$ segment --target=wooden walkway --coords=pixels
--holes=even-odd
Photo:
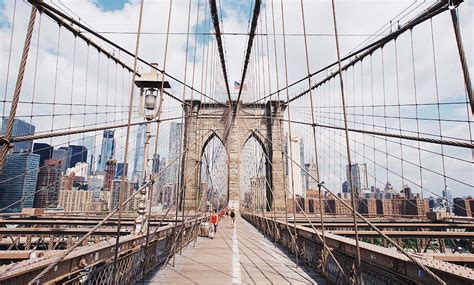
[[[238,216],[235,227],[232,226],[230,221],[222,220],[219,224],[215,239],[199,238],[195,247],[191,244],[183,251],[182,255],[177,255],[174,268],[170,264],[165,268],[158,269],[149,273],[146,277],[145,284],[270,284],[326,284],[325,279],[313,270],[303,267],[296,268],[294,260],[286,255],[285,251],[277,248],[251,225]]]

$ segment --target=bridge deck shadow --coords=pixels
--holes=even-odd
[[[177,255],[174,268],[171,264],[164,268],[159,268],[149,273],[145,279],[145,284],[281,284],[327,284],[326,279],[312,269],[305,266],[296,267],[293,257],[285,250],[275,245],[263,236],[259,231],[246,221],[238,216],[235,228],[233,228],[230,221],[222,220],[219,224],[216,239],[199,238],[194,248],[192,243],[183,251],[182,255]]]

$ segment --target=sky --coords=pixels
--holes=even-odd
[[[349,118],[349,127],[439,138],[472,140],[472,127],[465,121],[473,115],[466,109],[464,88],[449,13],[444,13],[418,26],[385,47],[344,73]],[[67,129],[126,122],[130,92],[131,74],[104,56],[43,15],[36,23],[18,116],[35,124],[38,132],[47,132],[53,129]],[[256,37],[246,80],[249,91],[242,95],[243,102],[252,102],[286,85],[286,73],[289,83],[307,76],[306,61],[312,73],[336,60],[330,1],[303,1],[307,34],[308,56],[306,60],[300,1],[284,0],[285,39],[283,35],[281,1],[264,1],[256,33],[271,35]],[[214,36],[186,36],[188,19],[191,31],[213,32],[207,0],[198,0],[174,0],[170,20],[170,33],[165,66],[166,33],[168,22],[169,0],[147,0],[145,5],[139,55],[150,62],[156,62],[170,74],[219,101],[227,100]],[[456,197],[472,194],[472,151],[464,149],[404,141],[402,147],[397,139],[386,140],[366,135],[351,133],[352,161],[368,164],[369,183],[381,188],[388,180],[399,190],[402,184],[409,184],[417,193],[423,188],[439,195],[444,187],[444,172],[449,178],[447,184]],[[336,1],[338,28],[340,35],[341,54],[345,55],[367,43],[368,36],[375,33],[374,40],[403,24],[431,5],[434,1]],[[80,20],[130,51],[134,52],[138,13],[138,1],[86,0],[56,0],[46,2]],[[22,1],[0,1],[0,95],[8,101],[0,106],[4,114],[8,112],[28,19],[30,6]],[[219,6],[222,29],[227,34],[223,36],[230,85],[241,79],[252,1],[221,0]],[[338,193],[345,178],[346,155],[343,132],[317,128],[318,155],[326,184]],[[343,126],[337,77],[314,91],[315,116],[318,123]],[[473,2],[466,1],[458,8],[466,54],[471,71],[473,66]],[[299,121],[312,122],[309,95],[291,103],[284,116]],[[292,133],[305,141],[305,163],[315,158],[311,126],[292,124]],[[78,135],[45,140],[55,145],[91,140],[96,154],[100,151],[100,132],[94,132],[89,138]],[[208,100],[170,78],[171,92],[180,98]],[[163,118],[180,117],[183,110],[178,103],[167,97],[163,103]],[[169,123],[161,123],[157,152],[167,156]],[[308,82],[304,81],[271,98],[291,98],[307,88]],[[133,59],[107,44],[93,39],[129,66],[133,66]],[[124,128],[117,131],[118,159],[123,159]],[[335,70],[330,68],[312,78],[312,85]],[[150,68],[138,63],[138,72],[147,72]],[[414,108],[415,92],[417,102],[425,104]],[[445,152],[444,169],[440,152]],[[132,119],[139,121],[139,115],[135,112]],[[272,38],[274,20],[276,37]],[[289,125],[284,124],[285,133],[289,131]],[[438,106],[437,101],[451,104]],[[133,127],[131,139],[137,135]],[[413,120],[417,113],[422,120]],[[131,158],[137,149],[131,148]],[[238,95],[231,89],[234,100]],[[443,121],[438,123],[438,112]],[[133,108],[139,108],[135,99]],[[410,49],[413,40],[413,57]]]
[[[105,11],[109,11],[122,10],[125,4],[126,3],[129,1],[125,0],[96,0],[95,3],[101,10]]]

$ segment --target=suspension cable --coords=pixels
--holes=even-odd
[[[252,20],[250,28],[249,37],[245,54],[244,64],[241,78],[239,90],[237,100],[235,105],[234,106],[234,117],[236,114],[238,109],[239,103],[243,88],[246,75],[253,44],[254,39],[255,37],[255,33],[257,28],[258,20],[260,12],[261,0],[255,0],[255,3],[253,13]]]
[[[341,58],[341,62],[353,58],[350,62],[342,67],[342,70],[345,70],[367,56],[371,55],[376,50],[382,47],[387,43],[406,31],[447,10],[448,8],[448,0],[441,0],[425,10],[412,20],[378,40],[359,49]],[[306,80],[308,76],[306,76],[298,80],[261,98],[260,101],[270,96],[282,91]],[[331,63],[310,74],[312,77],[330,69],[338,64],[338,60]],[[311,87],[313,89],[317,88],[325,82],[339,74],[337,70],[336,70],[321,81]],[[310,91],[306,90],[290,99],[291,102],[303,96]],[[257,101],[252,102],[256,103]]]
[[[372,228],[380,235],[407,257],[435,280],[442,284],[447,284],[442,280],[422,263],[420,260],[405,250],[391,238],[385,234],[376,226],[366,218],[362,215],[359,212],[355,211],[356,215]],[[323,188],[330,193],[333,197],[344,205],[344,206],[352,211],[354,209],[350,205],[341,198],[336,195],[333,191],[326,187],[327,186],[322,185]],[[287,155],[285,154],[286,157],[299,168],[303,171],[309,176],[313,179],[317,179],[303,167]],[[272,143],[271,139],[266,138],[266,140]],[[256,132],[261,134],[257,129]],[[275,144],[273,145],[278,148]]]
[[[137,67],[138,54],[140,45],[140,36],[143,14],[143,8],[145,0],[140,0],[140,6],[138,22],[137,30],[135,51],[133,67],[133,74],[130,87],[130,95],[129,106],[128,119],[126,133],[124,155],[124,165],[126,166],[128,162],[128,150],[130,134],[131,124],[134,102],[134,94],[135,88],[134,83],[137,75],[136,71]],[[120,234],[121,228],[122,210],[122,203],[126,185],[126,171],[122,171],[121,183],[120,188],[119,194],[118,221],[116,238],[115,245],[113,262],[112,279],[113,285],[115,282],[118,268],[117,267],[119,247]],[[139,192],[138,190],[135,194]]]
[[[310,90],[309,99],[310,97],[311,116],[313,136],[314,151],[316,168],[316,175],[318,186],[322,183],[320,176],[319,169],[318,146],[316,136],[316,129],[314,111],[314,106],[312,92]],[[311,85],[310,69],[309,62],[309,57],[306,26],[305,20],[304,5],[304,1],[300,0],[301,13],[302,17],[302,21],[304,40],[305,52],[306,66],[306,70],[308,74],[308,86],[310,89]],[[322,235],[323,248],[326,248],[325,237],[325,230],[323,216],[321,193],[321,187],[318,187],[319,195],[320,199],[319,200],[319,210],[321,227]]]
[[[9,142],[12,135],[13,127],[19,100],[24,76],[32,37],[36,16],[37,11],[36,7],[32,6],[31,10],[30,17],[25,40],[16,83],[15,89],[8,121],[6,128],[5,135],[3,141],[5,143],[2,147],[0,155],[0,175],[3,171],[4,165],[7,154],[10,148]]]
[[[37,0],[27,0],[34,6],[50,10],[52,12],[68,21],[73,24],[83,29],[99,39],[112,46],[120,50],[128,56],[135,57],[135,54],[103,36],[71,17],[45,3],[45,1]],[[211,99],[208,95],[201,92],[201,91],[193,89],[193,88],[184,82],[183,82],[174,76],[153,65],[142,58],[137,56],[137,60],[151,68],[156,70],[159,72],[163,73],[170,78],[177,82],[198,93],[203,95],[205,97]],[[223,103],[212,99],[216,103],[221,105],[225,105]]]
[[[225,57],[222,39],[219,23],[218,11],[217,10],[216,0],[209,0],[209,4],[210,9],[215,32],[215,37],[217,42],[218,48],[221,64],[223,74],[227,93],[229,102],[231,101],[231,97],[230,93],[229,82],[228,78],[226,65],[225,61]]]
[[[344,81],[342,75],[342,66],[340,52],[338,33],[337,26],[336,14],[335,5],[335,0],[332,0],[332,13],[335,35],[336,49],[338,62],[339,74],[339,80],[344,121],[347,156],[348,166],[349,167],[348,174],[349,185],[351,192],[352,208],[354,225],[355,233],[355,239],[357,255],[357,269],[356,267],[358,281],[356,282],[359,284],[364,284],[363,280],[361,264],[360,249],[359,241],[357,220],[355,207],[356,203],[356,196],[355,189],[352,177],[352,166],[350,148],[350,144],[348,127],[346,105],[344,91]]]

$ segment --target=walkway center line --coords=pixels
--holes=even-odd
[[[233,258],[232,261],[232,283],[235,284],[240,284],[241,282],[240,260],[239,256],[239,252],[237,234],[237,227],[235,224],[233,228],[232,243]]]

